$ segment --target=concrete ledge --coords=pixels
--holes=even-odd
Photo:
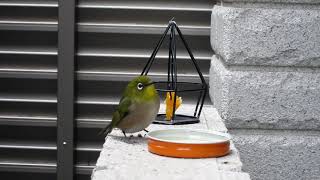
[[[253,6],[251,7],[247,4],[239,6],[228,3],[224,6],[214,6],[211,19],[211,44],[216,53],[222,57],[226,64],[231,65],[256,65],[279,66],[319,67],[320,67],[320,5],[316,8],[312,6],[296,8],[283,6],[268,7],[267,5],[263,4],[257,7]]]
[[[320,162],[320,131],[287,131],[267,130],[269,131],[261,130],[230,130],[230,132],[233,136],[234,141],[239,150],[241,155],[241,159],[244,164],[244,171],[250,172],[251,178],[257,180],[276,179],[317,180],[320,176],[320,170],[319,166]]]
[[[125,139],[120,131],[114,131],[111,135],[107,137],[99,158],[97,162],[96,167],[93,171],[92,178],[94,180],[111,179],[120,180],[135,179],[139,180],[150,179],[182,179],[199,179],[236,180],[249,180],[250,178],[248,174],[241,172],[241,168],[242,164],[239,158],[239,155],[233,144],[231,144],[231,153],[224,157],[219,158],[197,159],[182,159],[159,156],[148,152],[145,138],[141,138],[134,134],[135,137]],[[215,109],[209,106],[204,108],[201,117],[201,123],[190,125],[169,126],[163,125],[155,125],[153,124],[147,128],[151,130],[174,128],[209,129],[214,129],[225,133],[226,129],[218,115]],[[217,127],[213,125],[217,123]]]
[[[211,64],[210,75],[210,95],[215,107],[221,116],[225,121],[227,128],[250,128],[273,129],[301,129],[320,130],[320,110],[319,106],[320,102],[320,73],[319,69],[305,68],[301,69],[287,68],[245,67],[231,66],[225,66],[220,59],[213,55]]]

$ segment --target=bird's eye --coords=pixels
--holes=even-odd
[[[142,83],[138,83],[137,85],[137,89],[140,90],[142,90],[144,86],[143,85]]]

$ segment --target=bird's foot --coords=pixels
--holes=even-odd
[[[123,130],[122,133],[123,133],[125,137],[127,137],[125,132]]]

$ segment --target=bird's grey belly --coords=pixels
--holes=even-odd
[[[155,101],[157,102],[137,105],[136,106],[134,111],[131,112],[116,126],[125,132],[128,133],[132,133],[136,132],[141,131],[150,125],[155,118],[159,110],[160,105],[159,101]]]

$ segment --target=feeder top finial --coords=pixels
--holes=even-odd
[[[173,23],[176,24],[175,20],[174,22],[175,17],[171,17],[173,18],[169,21],[169,24]]]

